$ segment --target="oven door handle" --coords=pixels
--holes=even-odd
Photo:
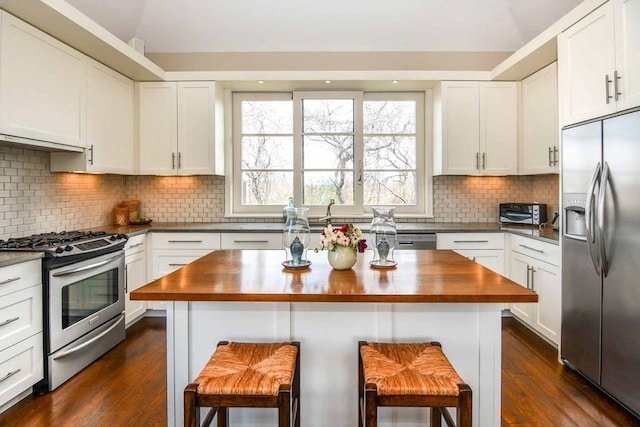
[[[122,254],[119,255],[100,262],[77,268],[71,270],[67,270],[53,273],[53,277],[57,277],[64,276],[96,268],[107,264],[123,256]]]
[[[106,335],[114,329],[124,320],[124,316],[122,314],[119,319],[112,325],[107,329],[95,337],[56,356],[52,360],[58,360],[68,356],[75,353],[92,344]]]

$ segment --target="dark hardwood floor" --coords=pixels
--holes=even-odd
[[[0,426],[115,426],[166,426],[165,323],[163,318],[145,318],[127,330],[127,340],[53,392],[38,396],[30,396],[0,416]],[[640,422],[589,383],[557,362],[557,351],[513,319],[505,318],[503,322],[502,426],[640,426]]]

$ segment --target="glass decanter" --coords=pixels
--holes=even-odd
[[[308,212],[308,208],[286,207],[286,219],[285,226],[283,230],[283,245],[286,255],[286,259],[283,265],[287,268],[302,268],[309,265],[307,258],[307,254],[310,238],[310,229],[307,216]]]
[[[372,207],[373,219],[370,228],[370,241],[373,251],[373,258],[370,264],[372,267],[386,268],[394,267],[397,263],[394,261],[393,254],[397,244],[397,231],[393,216],[395,207]]]

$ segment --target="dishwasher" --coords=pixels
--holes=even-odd
[[[410,249],[436,249],[436,233],[398,233],[397,236],[398,243],[397,250]]]

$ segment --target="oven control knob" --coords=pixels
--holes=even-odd
[[[69,245],[68,245],[63,249],[66,251],[72,251],[74,249],[73,246]]]
[[[56,248],[55,251],[56,253],[60,253],[64,252],[64,249],[60,246]]]
[[[112,235],[109,239],[109,240],[114,241],[116,240],[116,236],[114,235]]]
[[[120,240],[126,237],[125,235],[121,234],[117,234],[116,237],[119,241]]]

